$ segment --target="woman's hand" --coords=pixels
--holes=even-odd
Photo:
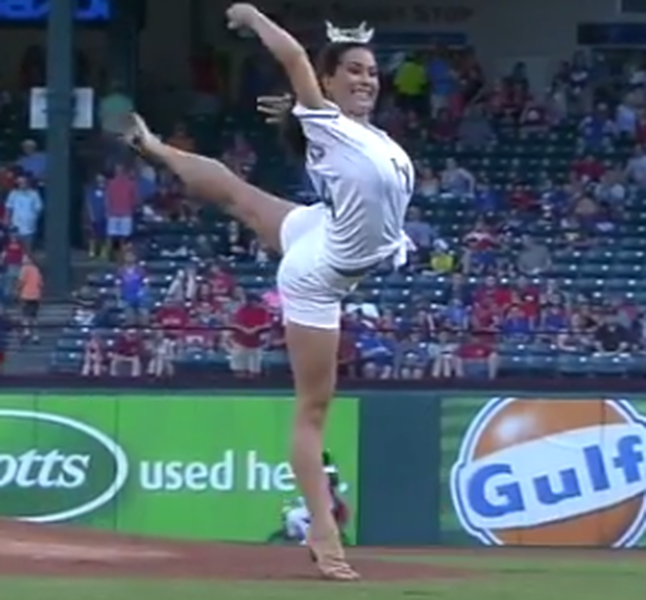
[[[262,96],[257,99],[257,110],[265,116],[265,121],[270,124],[275,124],[281,122],[282,118],[290,111],[293,105],[293,97],[289,94],[284,94],[280,96]]]
[[[257,18],[261,13],[256,7],[248,3],[235,3],[227,9],[226,14],[228,21],[228,25],[229,29],[237,30],[241,28],[246,28],[253,29]]]

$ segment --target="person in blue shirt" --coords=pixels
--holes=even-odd
[[[99,255],[106,258],[109,250],[107,243],[106,228],[107,219],[106,206],[106,177],[102,174],[97,174],[93,182],[88,185],[85,190],[85,206],[89,229],[89,254],[92,259]]]
[[[568,323],[564,311],[558,305],[549,305],[543,312],[539,329],[541,334],[546,334],[549,338],[553,338],[555,340],[557,335],[565,331],[568,327]]]
[[[495,213],[499,207],[499,195],[486,181],[482,181],[477,184],[474,196],[473,203],[476,210],[479,214]]]
[[[446,325],[450,330],[463,332],[467,330],[468,325],[469,311],[462,301],[460,297],[453,297],[442,313],[442,317]]]
[[[124,256],[124,262],[118,271],[116,280],[117,288],[117,295],[122,306],[125,308],[128,321],[131,324],[139,323],[147,321],[149,305],[149,293],[145,270],[138,263],[136,256],[132,252],[127,252]]]
[[[520,308],[516,306],[512,306],[509,310],[501,325],[501,332],[507,342],[511,342],[526,343],[530,341],[532,333],[532,325],[529,319],[523,313]]]
[[[23,155],[17,162],[17,166],[21,168],[25,173],[34,178],[37,183],[42,183],[46,175],[47,161],[47,157],[45,153],[39,150],[35,141],[31,140],[25,140],[22,144]]]
[[[357,338],[357,344],[361,358],[364,364],[371,363],[376,366],[381,377],[386,377],[392,374],[396,349],[396,342],[388,336],[376,331],[372,330],[366,328]]]

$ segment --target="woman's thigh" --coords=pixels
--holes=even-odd
[[[253,231],[260,238],[261,242],[276,252],[282,252],[281,233],[285,219],[293,211],[299,207],[299,205],[264,191],[240,179],[236,179],[230,194],[232,202],[228,209],[231,215]]]
[[[300,410],[320,409],[323,417],[327,405],[333,396],[336,382],[338,345],[340,332],[341,302],[356,282],[337,273],[326,263],[322,250],[324,242],[321,228],[312,230],[289,245],[279,267],[278,276],[278,288],[286,333],[286,339]]]

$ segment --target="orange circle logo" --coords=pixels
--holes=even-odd
[[[458,458],[451,471],[451,493],[454,506],[461,524],[473,536],[488,545],[569,546],[626,547],[636,544],[646,529],[646,420],[625,400],[573,400],[498,398],[490,400],[471,423],[461,445]]]

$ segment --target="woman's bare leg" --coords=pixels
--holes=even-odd
[[[331,498],[322,461],[323,441],[323,432],[328,409],[335,393],[339,330],[315,328],[288,322],[286,326],[286,339],[294,380],[296,395],[296,409],[293,435],[291,459],[295,475],[311,516],[311,526],[309,530],[309,543],[316,556],[319,568],[324,576],[334,579],[347,580],[358,579],[357,574],[346,564],[341,546],[338,529],[332,514]]]
[[[132,114],[132,119],[128,124],[123,138],[146,157],[161,162],[184,182],[190,192],[200,199],[212,203],[256,233],[262,242],[277,252],[281,251],[280,232],[284,217],[298,205],[263,191],[241,179],[219,161],[199,155],[181,151],[165,144],[150,133],[145,124],[138,116]]]

